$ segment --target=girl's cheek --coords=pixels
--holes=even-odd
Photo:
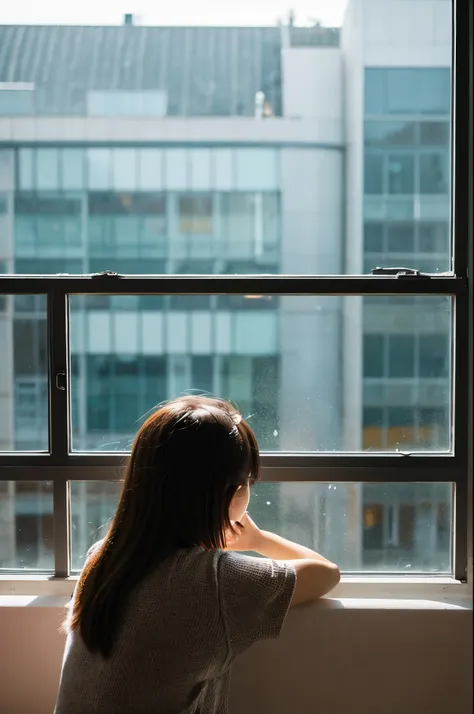
[[[230,508],[230,516],[231,520],[240,520],[246,512],[249,503],[250,497],[250,491],[248,487],[240,487],[234,496]]]

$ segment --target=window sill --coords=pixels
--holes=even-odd
[[[472,598],[447,598],[443,600],[434,599],[380,598],[375,597],[369,598],[333,598],[324,598],[312,606],[320,610],[364,610],[391,611],[395,610],[404,611],[468,611],[472,609]],[[65,608],[70,599],[68,596],[40,595],[0,595],[0,608]]]
[[[472,609],[473,592],[471,583],[462,583],[448,577],[367,577],[345,576],[327,600],[320,602],[330,604],[331,609],[337,603],[336,607],[348,608],[401,609]],[[78,577],[56,578],[45,575],[29,575],[21,576],[15,575],[0,575],[0,606],[20,607],[27,606],[61,606],[66,604],[72,595]]]

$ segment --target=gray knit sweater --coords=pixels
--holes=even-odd
[[[226,714],[230,671],[235,658],[257,641],[278,636],[290,603],[296,580],[295,569],[274,561],[223,551],[207,552],[200,548],[180,551],[151,572],[134,590],[125,611],[110,658],[105,660],[98,654],[90,654],[78,633],[68,633],[55,714]]]

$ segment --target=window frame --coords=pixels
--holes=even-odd
[[[69,375],[69,295],[207,295],[216,294],[229,295],[254,294],[291,296],[336,295],[340,296],[393,295],[448,295],[455,299],[453,314],[453,399],[451,407],[453,428],[452,451],[448,453],[387,454],[349,453],[264,453],[262,459],[262,481],[354,483],[425,482],[448,482],[453,484],[453,575],[457,581],[467,581],[468,551],[468,495],[472,453],[472,220],[470,198],[473,194],[472,167],[472,70],[470,59],[472,7],[458,0],[454,4],[454,32],[452,74],[452,185],[451,210],[453,270],[448,274],[409,276],[398,275],[278,276],[247,275],[243,276],[122,275],[108,274],[65,276],[0,275],[0,295],[24,295],[45,294],[47,298],[49,361],[49,449],[47,453],[17,452],[0,454],[0,480],[53,481],[55,577],[68,578],[71,572],[70,526],[70,499],[71,481],[116,480],[126,452],[71,452],[70,418],[71,402]]]

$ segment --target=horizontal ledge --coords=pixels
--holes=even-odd
[[[456,604],[466,607],[472,607],[472,587],[466,583],[461,583],[448,576],[411,575],[407,576],[396,574],[391,576],[384,574],[379,577],[375,574],[361,575],[355,578],[343,574],[341,581],[331,595],[336,599],[363,599],[367,601],[367,607],[377,608],[381,599],[399,600],[402,608],[408,607],[408,600],[415,600],[421,603],[425,601]],[[17,571],[6,574],[0,574],[0,594],[4,599],[2,605],[17,606],[48,604],[55,605],[54,598],[63,597],[68,601],[71,596],[77,581],[78,573],[67,578],[56,578],[52,576],[28,573],[23,575]],[[32,600],[22,602],[20,599],[15,603],[13,598],[38,598],[34,604]],[[45,598],[52,598],[49,603],[45,602]]]
[[[408,276],[403,277],[371,275],[349,276],[297,276],[293,275],[277,276],[246,276],[224,275],[213,276],[137,275],[104,276],[80,275],[10,275],[0,277],[0,294],[40,294],[44,293],[73,294],[106,294],[113,295],[130,294],[134,295],[143,294],[169,295],[180,294],[212,295],[217,294],[256,294],[282,296],[328,295],[340,296],[349,295],[422,295],[427,294],[458,295],[467,292],[468,280],[450,275]]]
[[[467,470],[451,464],[425,466],[421,460],[419,466],[411,460],[409,464],[401,460],[397,464],[385,466],[365,463],[359,466],[349,465],[278,466],[262,465],[262,482],[268,482],[349,483],[449,483],[464,484],[467,478]],[[34,481],[67,480],[76,481],[117,480],[123,478],[123,465],[119,461],[114,463],[76,463],[76,465],[33,464],[11,465],[0,464],[0,481]]]

